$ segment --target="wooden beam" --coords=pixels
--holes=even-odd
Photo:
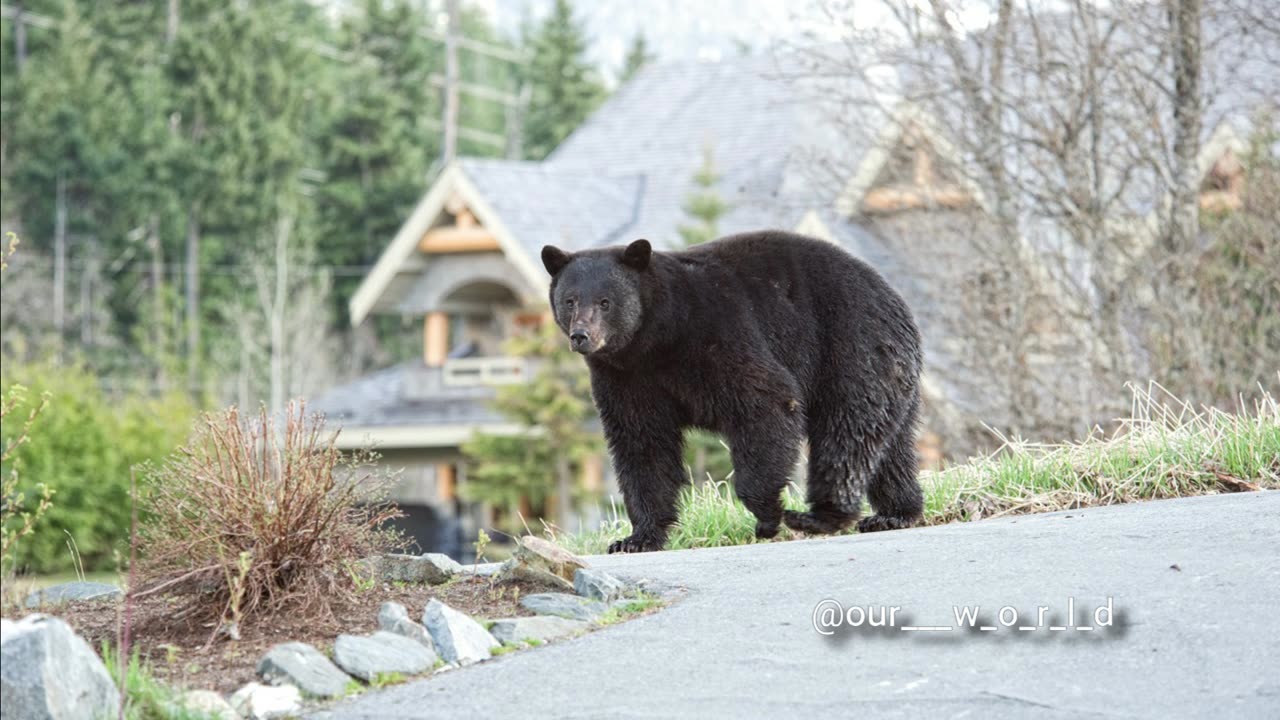
[[[421,252],[431,254],[495,251],[501,250],[496,237],[490,232],[482,227],[445,226],[429,230],[420,241],[419,248]]]
[[[862,202],[862,211],[869,214],[884,214],[904,211],[940,208],[951,209],[964,209],[972,206],[974,201],[971,195],[955,185],[947,185],[938,186],[895,185],[876,188],[868,192]]]
[[[1243,207],[1243,200],[1238,192],[1228,191],[1208,191],[1200,193],[1199,206],[1202,211],[1218,214],[1239,210]]]
[[[443,365],[447,357],[448,349],[448,316],[442,312],[432,312],[427,315],[424,321],[424,360],[427,365],[433,367],[438,367]]]

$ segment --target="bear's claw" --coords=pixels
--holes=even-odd
[[[857,528],[860,533],[866,533],[909,528],[916,523],[912,520],[875,514],[869,517],[865,518],[858,522]]]
[[[633,535],[623,539],[612,542],[608,547],[607,554],[624,553],[637,553],[663,550],[663,543],[652,540],[654,539]]]
[[[783,521],[792,530],[809,534],[831,534],[839,532],[847,528],[856,520],[856,516],[851,516],[828,511],[816,511],[807,512],[785,511]]]

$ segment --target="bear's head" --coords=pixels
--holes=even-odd
[[[550,300],[556,322],[568,337],[573,350],[584,355],[621,352],[633,341],[640,330],[644,314],[644,274],[649,271],[652,251],[649,241],[640,238],[624,248],[594,249],[570,254],[549,244],[542,249],[541,256],[545,267],[552,277]]]

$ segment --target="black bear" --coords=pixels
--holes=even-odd
[[[592,390],[634,533],[609,547],[609,553],[660,550],[677,515],[678,494],[687,480],[682,453],[683,429],[697,427],[724,434],[730,445],[736,494],[757,519],[756,536],[772,538],[781,524],[806,533],[835,533],[856,522],[862,532],[908,527],[922,516],[923,499],[917,478],[914,440],[922,360],[918,330],[904,301],[875,270],[831,243],[781,231],[738,234],[676,252],[655,252],[643,238],[628,245],[569,253],[548,245],[540,257],[551,276],[550,299],[556,321],[589,366]],[[807,512],[784,511],[780,497],[808,437]],[[864,489],[875,514],[858,522]]]

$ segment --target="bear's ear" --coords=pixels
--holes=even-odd
[[[637,270],[643,270],[647,268],[651,259],[652,249],[650,243],[645,239],[637,239],[628,245],[622,256],[622,263]]]
[[[544,266],[550,275],[554,277],[570,262],[571,256],[558,248],[550,245],[547,245],[542,248],[541,257]]]

